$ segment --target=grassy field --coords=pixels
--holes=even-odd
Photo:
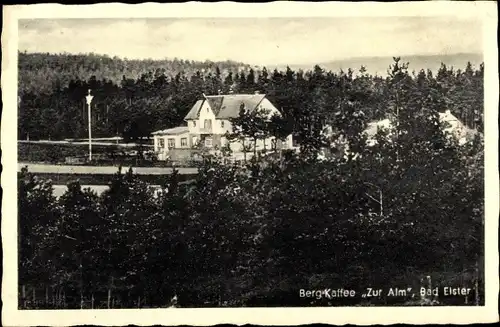
[[[51,142],[32,142],[20,141],[18,144],[18,161],[45,163],[65,163],[67,158],[79,158],[85,161],[88,157],[88,144],[83,142],[73,143],[68,143],[55,141]],[[138,159],[137,156],[131,153],[140,151],[147,152],[153,148],[149,145],[117,144],[107,143],[94,143],[92,146],[93,160],[92,165],[109,165],[110,163],[123,164],[146,165],[154,165],[164,166],[165,163],[153,163],[151,158]]]
[[[62,144],[46,143],[36,143],[18,142],[18,161],[41,162],[64,162],[65,157],[82,157],[88,155],[88,145],[84,144],[68,144],[60,143]],[[93,145],[92,149],[94,154],[105,154],[118,147],[98,145]]]
[[[88,145],[80,143],[66,143],[18,142],[18,174],[23,167],[28,167],[28,171],[42,179],[51,180],[54,186],[54,194],[60,197],[66,190],[66,186],[69,182],[78,181],[86,187],[90,187],[99,194],[106,189],[121,165],[123,174],[131,167],[139,179],[152,185],[160,185],[165,182],[166,176],[173,172],[171,164],[164,162],[153,162],[146,160],[137,160],[133,157],[124,155],[127,151],[137,150],[137,147],[122,147],[114,145],[101,145],[97,144],[93,146],[93,153],[95,157],[104,156],[114,159],[108,160],[93,160],[92,164],[69,165],[64,163],[66,157],[85,157],[88,153]],[[186,181],[192,179],[197,173],[197,169],[188,167],[178,167],[180,181]]]
[[[171,167],[175,165],[177,167],[192,167],[196,165],[196,161],[189,160],[176,162],[166,161],[158,161],[155,155],[151,153],[152,147],[150,144],[139,145],[127,144],[97,143],[92,145],[92,151],[93,155],[92,162],[88,162],[88,144],[83,142],[73,143],[64,143],[68,141],[18,141],[18,162],[24,162],[50,164],[65,164],[91,166],[118,166],[151,167]],[[66,160],[78,158],[77,162],[69,162]],[[139,157],[137,153],[143,151],[143,157]]]

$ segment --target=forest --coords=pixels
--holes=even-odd
[[[158,70],[169,76],[175,76],[178,72],[183,72],[189,76],[197,72],[214,73],[217,66],[224,75],[231,70],[235,71],[248,70],[252,67],[246,64],[232,61],[215,62],[209,61],[196,61],[179,59],[149,60],[145,59],[141,60],[121,58],[95,54],[63,54],[18,52],[18,68],[21,73],[19,77],[20,83],[20,93],[48,93],[58,86],[66,88],[71,80],[87,81],[90,77],[95,76],[97,80],[107,80],[119,85],[124,75],[135,80],[145,73]]]
[[[384,118],[390,113],[387,100],[390,90],[389,77],[371,76],[363,66],[343,72],[326,71],[317,65],[308,71],[294,71],[288,68],[284,71],[251,68],[239,63],[199,63],[187,61],[137,63],[96,56],[78,56],[19,53],[19,91],[18,140],[82,138],[87,136],[87,109],[84,98],[90,88],[94,97],[92,105],[93,136],[100,137],[122,136],[127,139],[149,136],[153,131],[185,124],[183,118],[195,102],[205,94],[250,93],[257,91],[267,94],[271,100],[295,126],[294,135],[300,141],[302,120],[307,124],[313,121],[328,123],[341,106],[346,92],[350,92],[361,101],[366,118],[372,120]],[[438,85],[443,95],[442,111],[448,108],[469,127],[482,131],[483,79],[483,66],[473,68],[471,64],[457,69],[443,64],[437,73],[429,71],[410,72],[410,78],[422,88]]]
[[[271,95],[287,117],[293,117],[292,129],[300,139],[300,153],[284,152],[282,160],[250,161],[243,166],[221,164],[224,158],[206,157],[191,183],[180,182],[177,173],[165,177],[161,190],[156,193],[130,171],[117,173],[106,192],[99,196],[76,181],[69,183],[67,192],[57,200],[53,195],[51,181],[42,179],[24,169],[19,176],[19,308],[87,308],[206,307],[382,305],[484,305],[484,142],[482,134],[483,66],[454,70],[443,65],[435,77],[431,72],[408,73],[408,65],[395,58],[386,78],[367,75],[363,70],[332,73],[317,67],[308,72],[278,71],[244,75],[178,76],[171,79],[154,71],[136,80],[126,80],[119,86],[94,80],[76,82],[56,92],[68,105],[51,111],[54,116],[71,109],[70,90],[84,92],[90,84],[102,103],[110,106],[109,127],[119,121],[110,114],[119,106],[144,134],[160,123],[146,117],[159,117],[162,127],[177,124],[199,92],[211,93],[234,86],[237,92],[253,92],[256,88]],[[473,291],[468,296],[344,298],[299,298],[299,289],[346,288],[350,289],[430,286],[470,287]],[[478,131],[472,141],[462,145],[446,135],[438,113],[448,108],[470,127]],[[347,142],[351,154],[319,162],[317,154],[327,141],[321,132],[325,123],[334,127],[335,136]],[[394,127],[377,132],[375,145],[368,146],[363,131],[369,121],[388,116],[398,119]],[[34,98],[56,104],[58,98],[52,93]],[[40,138],[50,130],[55,133],[57,128],[40,130]],[[58,137],[66,137],[72,130],[61,131]],[[98,96],[108,86],[113,92]],[[103,134],[108,126],[103,118]],[[28,132],[29,124],[20,129]]]

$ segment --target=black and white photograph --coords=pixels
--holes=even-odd
[[[169,5],[158,5],[157,12],[144,5],[80,6],[55,5],[53,14],[44,6],[4,7],[4,15],[11,13],[11,32],[2,33],[3,58],[2,71],[3,112],[2,117],[2,235],[4,256],[3,318],[11,326],[46,323],[22,318],[64,314],[69,324],[98,322],[97,315],[118,326],[127,322],[121,312],[161,312],[162,324],[168,324],[169,315],[196,315],[210,309],[223,309],[219,322],[234,309],[251,309],[253,319],[272,315],[268,309],[295,310],[321,309],[321,315],[335,315],[350,307],[352,322],[382,323],[362,311],[405,307],[408,319],[426,319],[423,308],[434,307],[470,314],[468,322],[497,321],[496,307],[498,291],[498,257],[487,256],[486,238],[495,252],[498,212],[498,81],[495,14],[488,2],[474,5],[426,2],[409,11],[396,3],[349,4],[342,16],[333,7],[297,12],[302,4],[281,4],[286,14],[274,15],[276,3],[249,6],[233,3],[178,5],[186,15],[169,13]],[[225,7],[234,9],[234,17],[220,10]],[[295,15],[285,15],[296,5]]]

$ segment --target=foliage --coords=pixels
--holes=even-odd
[[[69,185],[67,193],[58,200],[52,198],[50,185],[23,171],[20,181],[20,282],[24,285],[59,287],[62,283],[72,297],[69,307],[82,307],[82,299],[97,298],[108,307],[168,307],[174,297],[180,307],[227,306],[355,305],[362,301],[345,299],[323,302],[317,299],[299,299],[298,290],[331,287],[359,289],[364,287],[385,288],[401,285],[419,286],[421,277],[431,275],[434,285],[447,285],[464,277],[466,287],[473,288],[481,302],[483,298],[484,183],[483,142],[480,132],[472,142],[462,145],[445,134],[438,115],[451,93],[430,75],[423,72],[413,78],[397,59],[386,81],[350,72],[334,75],[317,69],[301,78],[289,70],[284,74],[275,71],[269,78],[257,77],[253,83],[265,82],[289,107],[282,124],[292,111],[296,118],[294,129],[301,138],[301,156],[285,155],[282,163],[253,161],[242,166],[225,164],[217,157],[205,157],[194,180],[184,184],[177,173],[168,176],[156,192],[131,172],[119,173],[112,180],[109,191],[99,197],[75,184]],[[320,135],[322,124],[330,124],[334,134],[344,139],[349,149],[347,156],[338,156],[319,162],[313,154],[326,142]],[[395,123],[391,129],[378,132],[376,144],[368,144],[362,132],[368,121],[380,114],[383,107]],[[315,82],[311,89],[298,87],[288,98],[315,96],[310,105],[295,106],[276,85],[306,83],[306,79]],[[262,125],[249,123],[241,133],[256,137]],[[391,300],[376,299],[390,305],[409,303],[409,299]],[[456,300],[442,297],[441,305]],[[473,302],[476,294],[472,292],[466,301]]]
[[[130,61],[93,55],[82,56],[19,53],[19,60],[19,139],[58,139],[87,137],[87,106],[84,98],[90,88],[94,97],[92,104],[93,135],[105,137],[120,135],[127,140],[136,140],[141,137],[150,136],[151,131],[173,127],[184,124],[183,119],[197,99],[201,99],[203,94],[252,93],[259,91],[267,94],[283,113],[283,119],[288,121],[295,138],[302,146],[306,156],[314,157],[324,143],[320,136],[325,124],[334,124],[346,111],[353,110],[363,113],[365,122],[384,118],[391,113],[396,113],[396,101],[404,101],[404,85],[399,86],[402,99],[396,99],[393,86],[413,80],[422,87],[432,87],[434,98],[437,92],[443,95],[440,110],[450,109],[470,127],[482,131],[483,121],[482,114],[484,65],[474,69],[470,64],[462,71],[442,65],[435,77],[431,72],[420,71],[416,76],[404,75],[404,81],[396,75],[385,79],[367,74],[364,66],[357,72],[351,71],[334,73],[315,66],[310,72],[294,71],[289,67],[284,71],[254,70],[242,64],[230,62],[202,63],[178,60],[170,61]]]

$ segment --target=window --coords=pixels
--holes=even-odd
[[[187,147],[187,138],[181,138],[181,147]]]
[[[205,146],[208,147],[212,147],[212,138],[209,137],[205,139]]]
[[[196,121],[193,121],[193,127],[196,127]]]
[[[207,130],[211,129],[212,125],[212,121],[209,119],[205,119],[204,122],[204,129],[208,129]]]
[[[168,148],[174,148],[175,146],[175,139],[173,138],[169,138],[168,141]]]
[[[164,148],[165,146],[165,140],[162,138],[161,138],[157,141],[159,141],[158,146],[160,149]]]
[[[224,128],[224,121],[221,121],[221,127]]]

